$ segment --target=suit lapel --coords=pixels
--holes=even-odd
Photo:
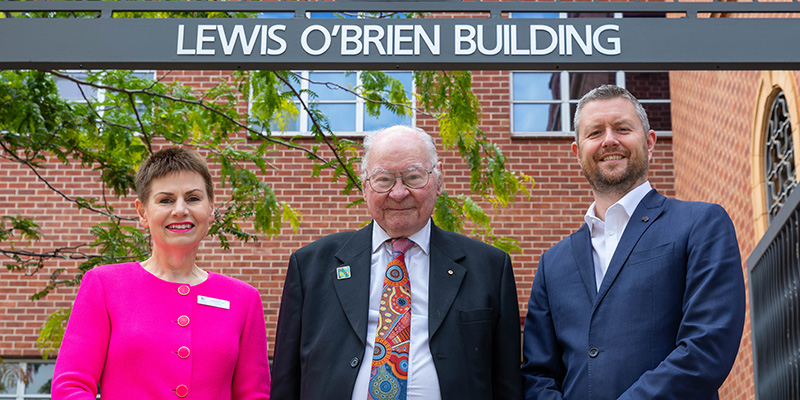
[[[428,321],[429,325],[429,337],[432,338],[448,313],[456,297],[467,271],[464,267],[456,262],[465,256],[456,245],[449,242],[439,227],[432,225],[431,230],[430,256]]]
[[[663,211],[665,198],[653,189],[645,196],[635,210],[628,223],[612,258],[595,302],[594,309],[600,303],[619,273],[644,232],[650,227]]]
[[[575,234],[570,237],[572,252],[576,265],[585,286],[590,303],[594,303],[597,292],[597,288],[595,280],[594,263],[592,253],[591,234],[588,225],[584,224]]]
[[[340,262],[327,273],[331,274],[334,287],[340,304],[351,326],[364,345],[366,345],[366,336],[368,319],[371,254],[372,230],[372,224],[356,232],[340,249],[334,256]],[[345,279],[338,279],[338,267],[349,267],[350,277]]]

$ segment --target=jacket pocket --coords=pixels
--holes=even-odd
[[[660,257],[672,254],[675,246],[673,242],[665,244],[656,247],[643,250],[631,253],[631,254],[627,262],[628,265],[638,264],[640,263],[647,262]]]
[[[465,310],[460,311],[460,317],[462,323],[474,323],[478,322],[491,321],[492,317],[492,308],[481,308],[483,309]]]

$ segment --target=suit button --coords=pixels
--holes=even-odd
[[[177,321],[178,325],[182,327],[185,327],[189,325],[190,321],[189,317],[185,315],[183,315],[179,317]]]
[[[350,366],[353,368],[357,367],[359,364],[359,358],[357,357],[353,357],[350,362]]]
[[[598,356],[599,352],[597,348],[591,348],[588,353],[590,358],[595,358]]]
[[[182,384],[178,386],[177,386],[175,390],[176,397],[183,398],[187,396],[189,391],[187,386]]]
[[[188,347],[184,346],[183,346],[179,348],[177,353],[180,358],[185,359],[189,357],[190,355],[190,350]]]
[[[185,296],[189,294],[190,292],[190,287],[187,285],[180,285],[177,290],[180,295]]]

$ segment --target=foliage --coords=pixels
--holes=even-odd
[[[345,194],[362,191],[358,170],[360,144],[337,136],[329,128],[327,117],[315,107],[315,93],[299,91],[301,75],[286,71],[233,72],[228,80],[221,78],[213,88],[201,90],[165,79],[151,80],[127,70],[87,71],[84,80],[60,71],[0,71],[0,157],[30,169],[43,185],[77,208],[91,212],[103,219],[90,230],[93,241],[36,253],[19,249],[19,242],[28,244],[41,239],[41,227],[29,216],[0,216],[0,253],[9,259],[5,267],[34,275],[52,258],[76,260],[78,273],[63,279],[64,268],[52,273],[48,284],[33,297],[41,298],[59,286],[77,286],[85,272],[97,265],[146,258],[150,251],[148,237],[134,226],[136,218],[117,214],[110,202],[133,193],[136,167],[150,154],[162,145],[180,145],[196,148],[208,157],[209,164],[219,167],[220,184],[229,195],[216,201],[215,220],[209,232],[226,249],[231,239],[246,242],[279,234],[286,224],[295,231],[301,222],[299,213],[276,195],[264,173],[278,167],[271,162],[273,156],[287,150],[305,152],[316,177],[328,169]],[[534,180],[506,168],[507,159],[480,129],[480,105],[472,90],[470,73],[461,71],[442,72],[424,71],[415,73],[417,111],[401,82],[379,71],[362,72],[360,88],[336,88],[351,91],[365,100],[367,114],[376,115],[383,110],[401,115],[426,115],[436,119],[444,148],[456,150],[469,167],[471,194],[443,195],[437,201],[434,220],[442,228],[460,232],[470,225],[472,234],[506,251],[519,250],[515,240],[494,235],[491,218],[478,204],[486,201],[495,208],[508,206],[520,194],[529,195]],[[97,172],[104,195],[100,198],[70,198],[38,172],[53,160]],[[287,122],[297,118],[301,109],[310,115],[313,144],[272,134],[271,128],[285,129]],[[39,344],[45,354],[58,347],[68,309],[52,314],[42,329]],[[54,78],[79,84],[84,102],[70,102],[60,98]],[[155,17],[138,13],[129,17]]]

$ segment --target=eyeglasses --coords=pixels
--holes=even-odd
[[[428,184],[430,175],[433,171],[433,168],[430,171],[417,168],[413,168],[400,172],[400,176],[390,172],[382,172],[376,173],[366,179],[374,192],[381,193],[386,193],[392,190],[396,183],[399,176],[402,182],[407,188],[414,189],[419,189],[424,187]]]

